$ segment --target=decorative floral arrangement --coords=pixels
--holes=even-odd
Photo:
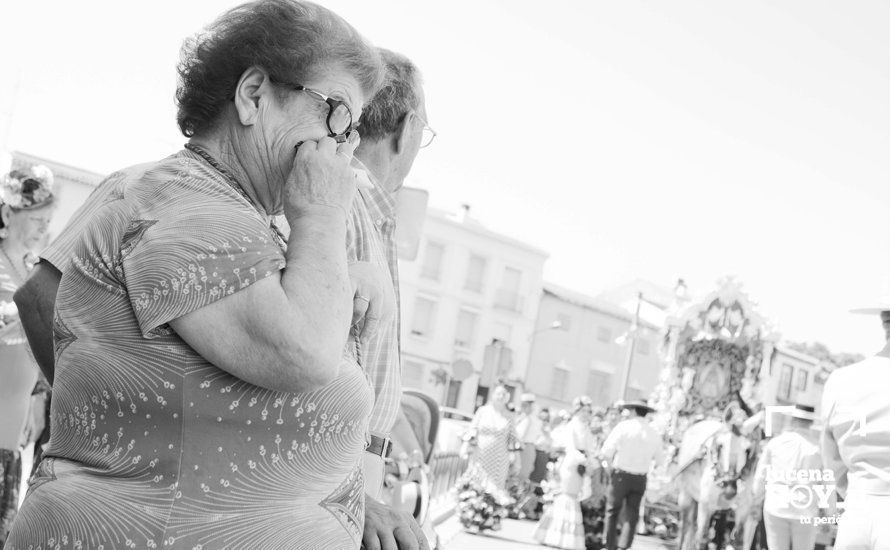
[[[30,168],[30,173],[20,170],[13,170],[4,174],[0,182],[0,201],[16,209],[27,209],[42,205],[50,201],[53,197],[53,185],[54,179],[51,170],[42,164]]]
[[[477,533],[487,530],[500,530],[502,520],[506,518],[511,501],[508,497],[495,494],[494,490],[484,488],[480,483],[466,477],[457,484],[458,508],[459,518],[463,527],[470,532]]]

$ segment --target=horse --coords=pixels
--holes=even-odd
[[[683,437],[678,455],[681,468],[675,477],[679,482],[678,506],[680,510],[680,550],[708,549],[710,521],[716,511],[732,509],[735,514],[735,524],[728,538],[734,541],[741,526],[743,550],[749,550],[755,534],[757,522],[753,514],[754,500],[752,480],[757,446],[740,432],[742,412],[728,406],[723,422],[715,420],[702,420],[689,427]]]

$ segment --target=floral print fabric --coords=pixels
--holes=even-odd
[[[62,259],[63,275],[55,307],[56,373],[51,417],[52,439],[14,526],[6,548],[181,548],[186,549],[245,548],[357,548],[361,537],[363,514],[363,481],[360,468],[373,397],[366,377],[354,359],[347,354],[333,383],[313,393],[289,394],[253,386],[208,363],[175,334],[168,322],[237,292],[284,269],[284,255],[270,233],[269,217],[253,208],[218,172],[192,153],[184,151],[161,162],[114,174],[89,200],[89,224],[76,219],[77,238],[67,235],[62,248],[44,256]]]

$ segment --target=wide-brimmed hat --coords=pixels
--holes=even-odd
[[[884,281],[882,290],[878,298],[873,302],[863,307],[850,310],[851,313],[858,314],[879,314],[886,311],[890,311],[890,277],[884,280]]]
[[[630,408],[641,409],[645,410],[647,414],[655,411],[655,409],[648,405],[645,401],[641,400],[631,400],[629,401],[621,400],[616,403],[617,408]]]
[[[787,413],[790,417],[813,421],[816,419],[815,410],[814,406],[800,404],[796,404],[793,410]]]

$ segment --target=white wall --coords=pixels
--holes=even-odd
[[[630,329],[632,316],[612,304],[606,304],[595,298],[585,296],[586,305],[545,291],[540,306],[527,380],[527,389],[538,396],[537,403],[553,408],[567,408],[575,397],[586,394],[593,399],[596,406],[606,406],[616,400],[628,354],[628,344],[620,344],[614,341]],[[645,400],[655,387],[661,365],[658,353],[660,328],[644,323],[638,333],[629,380],[629,397],[634,398],[634,392]],[[558,369],[568,369],[569,375],[564,388],[556,387],[554,372]],[[557,319],[564,323],[560,329],[549,329]]]
[[[495,338],[503,339],[513,351],[513,365],[508,378],[522,380],[525,376],[530,340],[543,283],[543,266],[546,254],[525,244],[491,232],[472,219],[456,220],[442,212],[430,210],[424,225],[419,254],[415,261],[400,263],[402,314],[403,379],[406,385],[416,385],[444,402],[447,387],[431,382],[431,372],[440,366],[448,367],[457,359],[465,358],[471,362],[476,372],[480,372],[485,346]],[[515,312],[495,306],[506,267],[521,271],[519,289],[520,305]],[[411,333],[418,296],[428,298],[437,302],[432,331],[427,336],[419,336]],[[454,344],[461,308],[477,313],[477,321],[470,347],[465,347]],[[468,291],[465,286],[470,259],[473,254],[487,259],[481,292]],[[441,270],[438,280],[424,277],[422,273],[431,242],[445,246]],[[474,376],[462,382],[458,408],[471,411],[479,378]]]

